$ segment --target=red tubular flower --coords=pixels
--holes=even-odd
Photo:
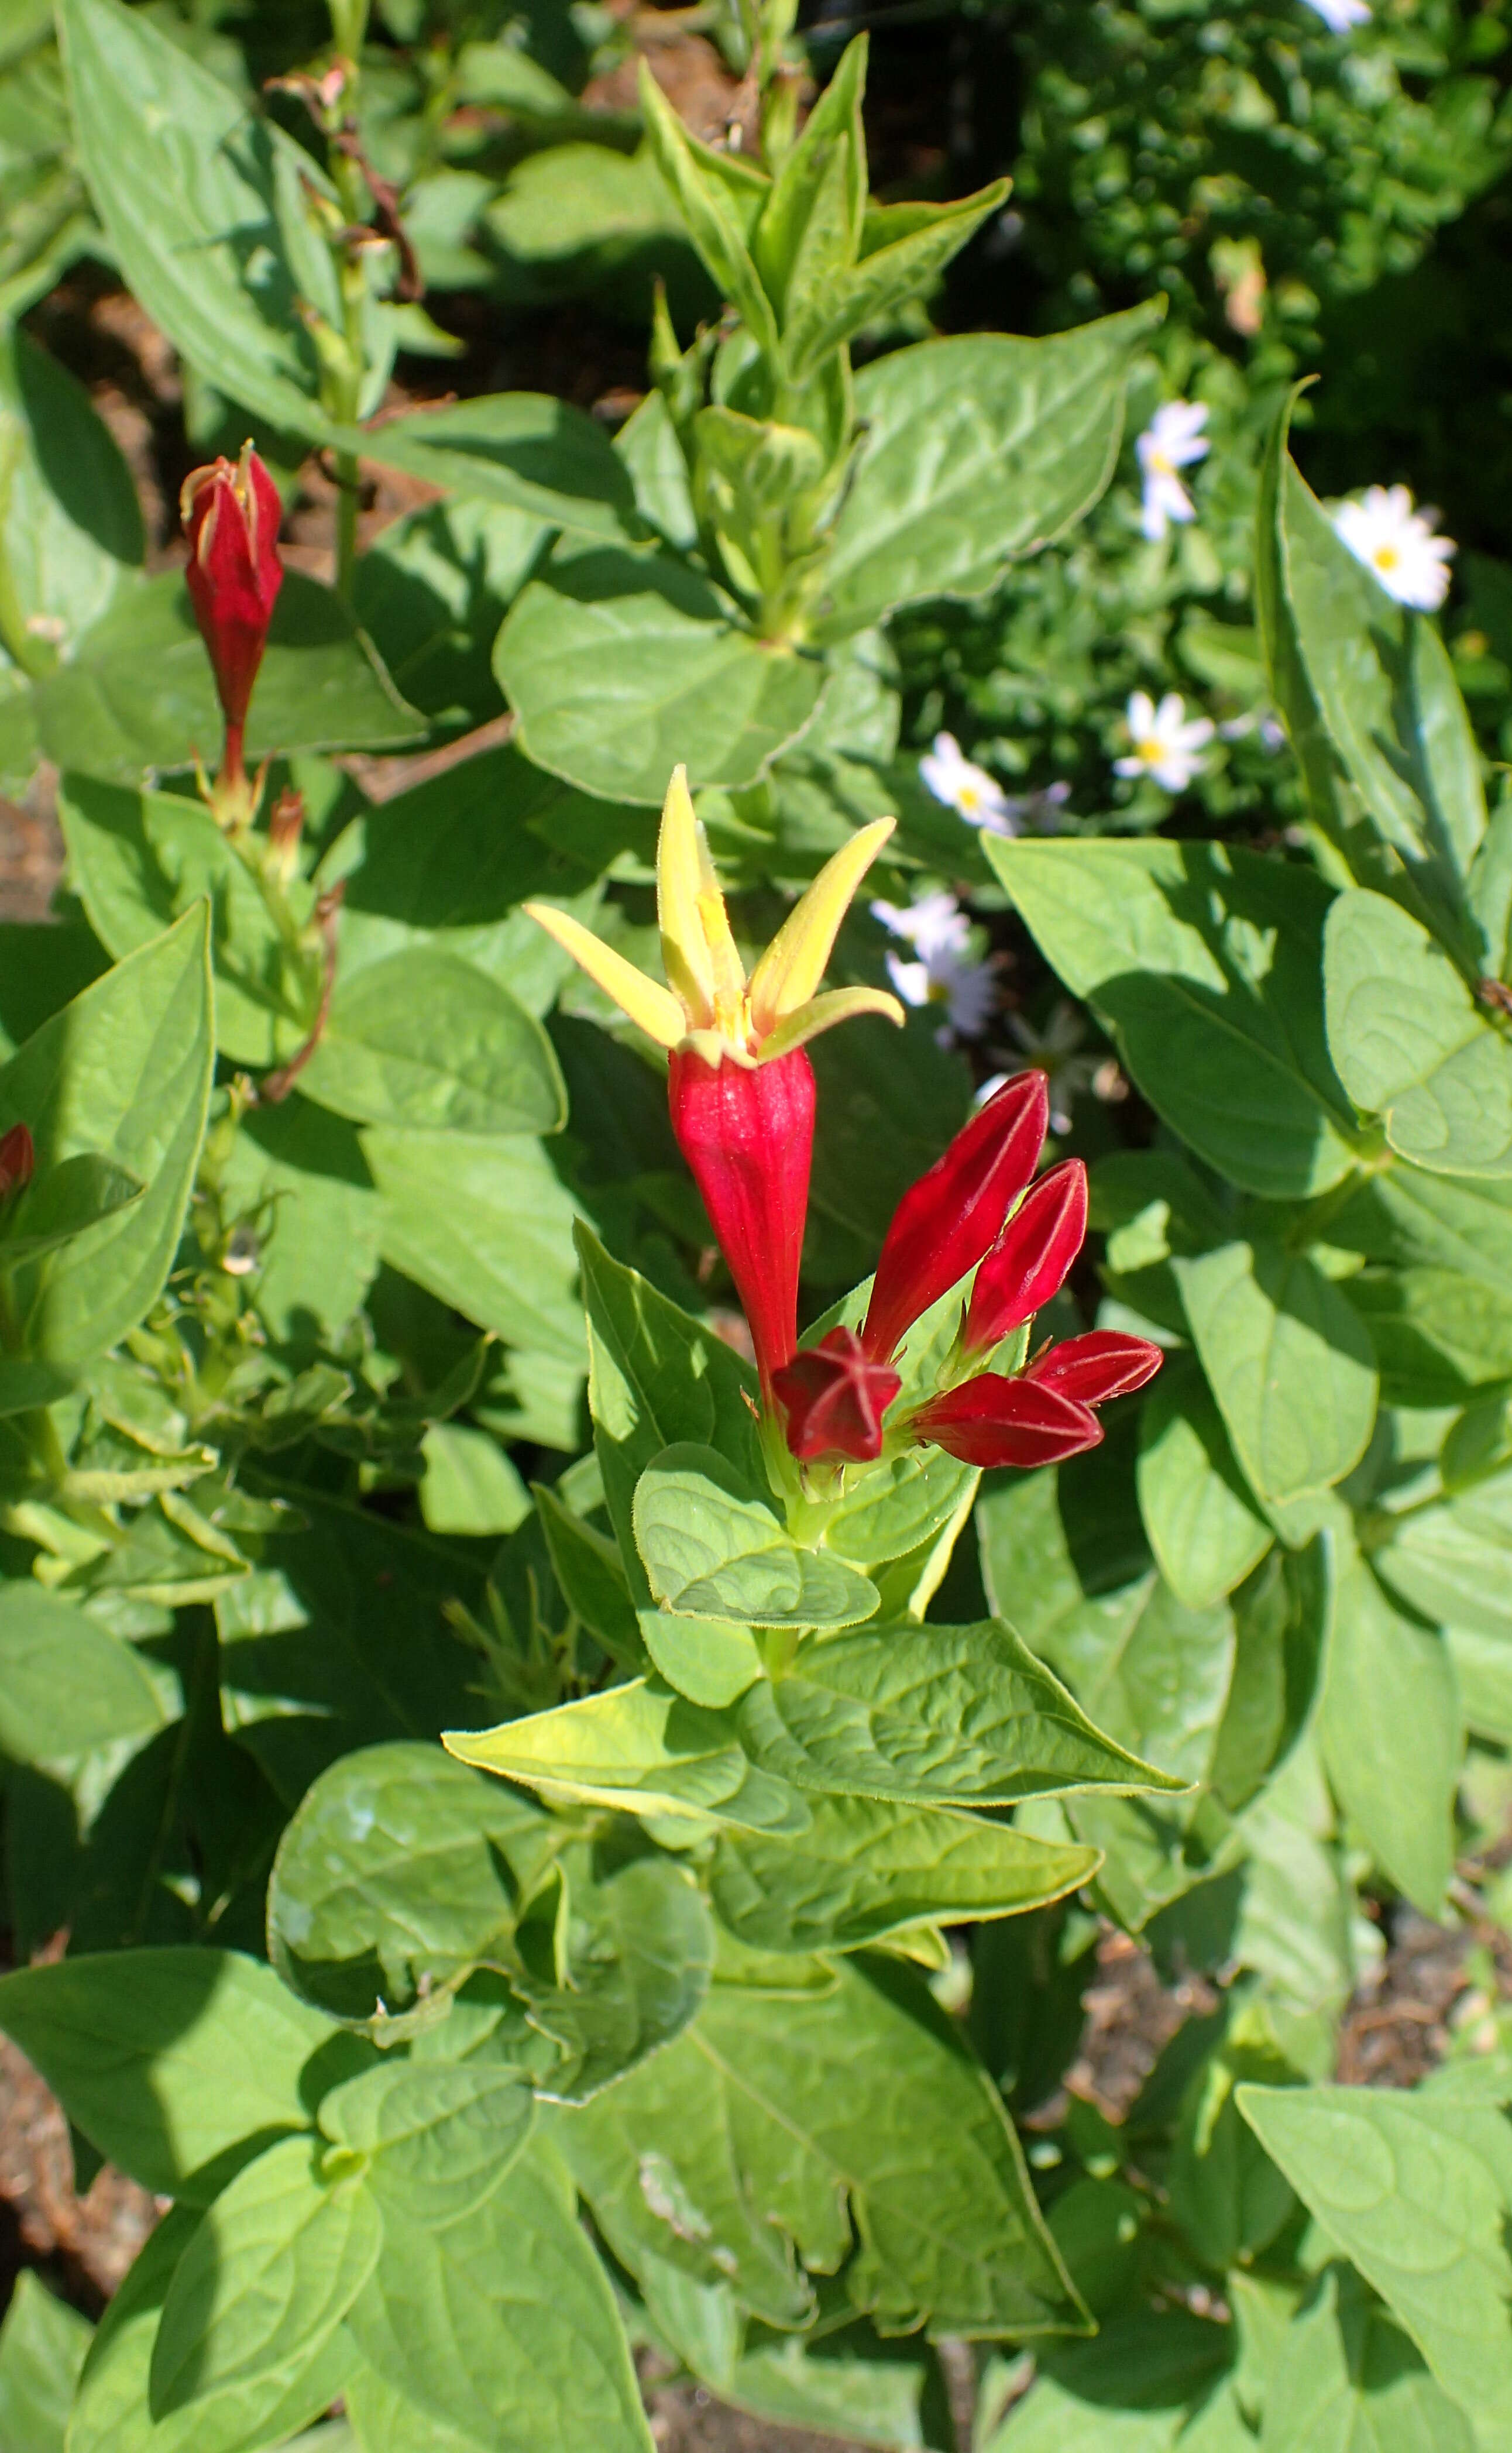
[[[916,1438],[938,1446],[964,1462],[976,1466],[1032,1468],[1058,1463],[1100,1443],[1104,1429],[1091,1409],[1051,1386],[1026,1379],[985,1373],[927,1402],[912,1418]]]
[[[978,1271],[963,1334],[963,1349],[968,1354],[985,1354],[1052,1299],[1059,1290],[1085,1237],[1087,1213],[1087,1185],[1084,1164],[1075,1158],[1051,1168],[1029,1191],[1001,1232]]]
[[[276,488],[249,441],[235,465],[223,457],[189,473],[181,491],[181,516],[190,546],[187,579],[196,619],[210,657],[226,726],[223,779],[235,786],[244,778],[243,740],[248,708],[283,576],[277,538],[282,508]]]
[[[674,1133],[699,1188],[749,1324],[764,1395],[770,1395],[774,1374],[790,1360],[796,1345],[799,1271],[806,1209],[814,1120],[815,1087],[810,1061],[802,1047],[760,1066],[712,1065],[695,1051],[678,1048],[669,1054],[669,1108]]]
[[[1132,1335],[1114,1331],[1091,1331],[1060,1343],[1027,1369],[1026,1380],[1084,1406],[1095,1406],[1144,1386],[1163,1366],[1164,1351],[1153,1343]]]
[[[34,1173],[34,1147],[29,1127],[24,1124],[16,1124],[0,1137],[0,1204],[26,1187]]]
[[[814,1348],[802,1350],[772,1377],[774,1393],[786,1410],[787,1446],[802,1461],[875,1461],[883,1445],[883,1417],[901,1387],[900,1376],[886,1365],[869,1359],[854,1330],[839,1327],[828,1332]]]
[[[909,1326],[980,1261],[995,1240],[1009,1207],[1033,1175],[1048,1125],[1047,1088],[1044,1074],[1033,1070],[1011,1079],[957,1134],[941,1159],[902,1197],[885,1239],[861,1341],[873,1359],[889,1361]]]

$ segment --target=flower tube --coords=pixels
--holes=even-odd
[[[244,738],[248,709],[284,574],[277,541],[282,508],[275,485],[249,441],[234,465],[223,457],[189,473],[181,490],[181,517],[191,548],[186,576],[194,613],[210,659],[225,721],[223,762],[213,799],[217,814],[230,828],[248,825],[254,810],[244,766]]]

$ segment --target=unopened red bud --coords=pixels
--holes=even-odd
[[[802,1350],[773,1377],[774,1392],[785,1409],[787,1445],[792,1454],[804,1461],[832,1460],[871,1461],[881,1455],[884,1416],[901,1387],[900,1376],[890,1366],[868,1358],[857,1334],[847,1327],[830,1330],[814,1348]]]
[[[1030,1366],[1025,1378],[1084,1405],[1095,1406],[1144,1386],[1161,1367],[1164,1358],[1161,1347],[1137,1336],[1114,1331],[1090,1331],[1060,1343]]]
[[[764,1393],[771,1390],[774,1373],[791,1359],[796,1346],[798,1283],[806,1211],[814,1121],[815,1087],[810,1062],[802,1047],[762,1065],[743,1066],[731,1059],[713,1066],[692,1049],[678,1049],[669,1058],[669,1111],[674,1132],[702,1196],[748,1322]]]
[[[4,1202],[24,1188],[33,1177],[35,1160],[33,1141],[29,1127],[18,1123],[0,1136],[0,1202]]]
[[[1060,1462],[1102,1442],[1103,1429],[1094,1412],[1055,1389],[1027,1379],[985,1373],[930,1401],[914,1415],[912,1428],[917,1441],[937,1445],[963,1462],[985,1468],[1004,1467],[1033,1468]]]
[[[963,1338],[965,1352],[984,1355],[1057,1294],[1086,1236],[1087,1188],[1084,1167],[1080,1160],[1068,1160],[1047,1171],[1031,1188],[985,1258],[975,1280]]]
[[[287,866],[292,868],[306,819],[306,807],[303,792],[295,788],[287,788],[280,795],[271,811],[269,821],[269,845]]]
[[[189,473],[181,491],[181,515],[191,549],[186,576],[198,625],[209,651],[228,728],[228,752],[234,737],[236,771],[240,771],[242,731],[283,575],[277,542],[282,509],[276,488],[249,442],[235,464],[223,458]]]
[[[961,1129],[939,1161],[902,1197],[885,1236],[861,1340],[874,1359],[890,1360],[907,1328],[976,1266],[993,1242],[1011,1205],[1034,1174],[1049,1121],[1045,1076],[1033,1070],[1013,1078]]]

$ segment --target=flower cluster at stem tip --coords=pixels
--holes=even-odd
[[[863,828],[825,867],[746,977],[683,768],[675,770],[666,800],[657,851],[657,898],[666,986],[647,976],[566,912],[538,903],[525,908],[668,1057],[669,1115],[746,1313],[761,1386],[764,1421],[801,1466],[837,1467],[931,1444],[972,1465],[1034,1466],[1071,1456],[1102,1439],[1096,1406],[1146,1382],[1161,1366],[1161,1349],[1136,1337],[1100,1330],[1069,1339],[1012,1369],[984,1369],[1059,1290],[1086,1234],[1086,1179],[1081,1161],[1068,1159],[1034,1181],[1050,1118],[1046,1079],[1036,1069],[1014,1076],[968,1120],[938,1162],[903,1196],[887,1230],[862,1328],[833,1327],[811,1347],[798,1347],[797,1297],[814,1131],[815,1084],[805,1043],[831,1025],[869,1011],[902,1022],[899,1003],[880,988],[820,989],[840,923],[864,875],[894,828],[890,818]],[[886,1423],[904,1384],[895,1363],[909,1329],[975,1270],[960,1330],[930,1396]]]

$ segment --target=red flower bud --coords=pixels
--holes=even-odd
[[[1026,1379],[985,1373],[928,1402],[912,1417],[915,1439],[933,1443],[965,1463],[979,1466],[1032,1468],[1062,1461],[1100,1443],[1104,1432],[1094,1412],[1056,1389]]]
[[[4,1202],[23,1189],[31,1180],[34,1170],[34,1147],[30,1131],[25,1124],[16,1124],[0,1137],[0,1202]]]
[[[227,728],[227,767],[234,776],[242,772],[242,736],[249,700],[283,576],[277,540],[282,509],[276,488],[249,441],[237,465],[224,459],[190,472],[181,490],[181,515],[190,547],[187,579],[196,619],[210,657]]]
[[[1161,1367],[1164,1358],[1161,1347],[1144,1339],[1117,1331],[1091,1331],[1060,1343],[1028,1368],[1026,1379],[1084,1406],[1095,1406],[1144,1386]]]
[[[790,1360],[796,1345],[797,1295],[811,1160],[816,1088],[809,1060],[802,1048],[752,1067],[728,1059],[714,1067],[690,1048],[673,1049],[669,1059],[669,1105],[672,1128],[700,1190],[750,1327],[764,1395],[770,1395],[774,1374]]]
[[[1047,1129],[1048,1106],[1045,1077],[1032,1070],[1010,1080],[957,1134],[940,1160],[905,1194],[894,1214],[883,1246],[862,1338],[866,1352],[875,1359],[889,1360],[907,1328],[982,1259],[997,1235],[1009,1207],[1032,1177]]]
[[[887,1365],[869,1359],[854,1330],[839,1327],[828,1332],[814,1348],[799,1351],[792,1361],[773,1375],[774,1392],[786,1410],[787,1446],[796,1457],[806,1461],[825,1459],[868,1462],[881,1455],[884,1414],[901,1387],[900,1376]]]
[[[1050,1169],[1031,1188],[984,1261],[975,1280],[962,1343],[966,1353],[985,1353],[1057,1294],[1086,1235],[1087,1187],[1084,1163],[1073,1158]]]

